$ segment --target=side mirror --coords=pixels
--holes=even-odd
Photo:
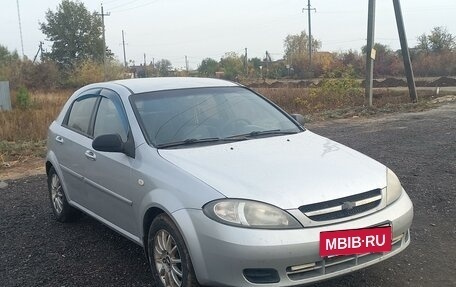
[[[124,144],[119,134],[108,134],[104,135],[101,135],[97,137],[93,140],[92,145],[93,149],[98,150],[96,151],[111,152],[124,152]]]
[[[304,116],[303,116],[300,114],[291,114],[291,117],[295,120],[302,126],[304,126],[305,122],[305,120]]]

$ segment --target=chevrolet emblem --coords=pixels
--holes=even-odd
[[[348,202],[344,202],[342,205],[342,210],[352,210],[355,206],[356,208],[356,206],[355,202],[347,201]]]

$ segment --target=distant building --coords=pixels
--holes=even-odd
[[[133,75],[132,78],[143,78],[147,76],[147,72],[146,67],[148,67],[141,64],[138,66],[139,65],[130,66],[129,69],[129,74],[131,74]]]

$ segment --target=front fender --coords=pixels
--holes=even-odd
[[[138,222],[139,225],[137,229],[141,231],[140,238],[144,237],[145,233],[143,229],[143,225],[146,214],[149,209],[154,208],[159,209],[164,212],[174,221],[177,226],[180,224],[173,219],[172,213],[178,210],[183,208],[184,204],[178,196],[174,193],[168,190],[162,189],[155,189],[148,192],[142,199],[138,206],[140,220]]]

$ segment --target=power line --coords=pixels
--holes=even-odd
[[[112,10],[110,11],[117,12],[123,12],[135,9],[144,7],[155,3],[161,0],[156,0],[151,2],[141,4],[141,5],[136,6],[123,9],[117,10]]]
[[[109,0],[107,1],[102,1],[102,5],[104,2],[104,4],[115,3],[113,2],[117,2],[120,0]]]
[[[112,6],[114,7],[109,7],[111,10],[123,7],[134,3],[140,0],[133,0],[131,1],[130,1],[126,3],[122,3]]]

